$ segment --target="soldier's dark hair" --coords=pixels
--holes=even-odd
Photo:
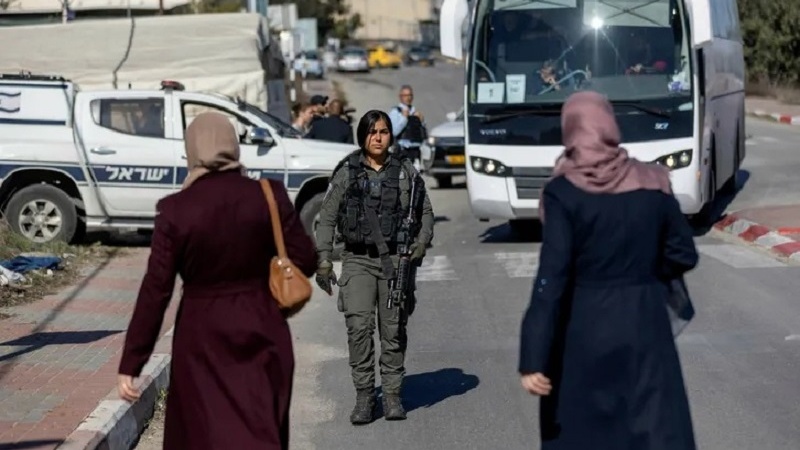
[[[365,147],[370,130],[374,129],[375,124],[380,121],[384,122],[389,130],[390,134],[389,143],[390,148],[394,143],[394,135],[392,129],[392,124],[388,114],[380,110],[370,110],[362,116],[357,127],[356,134],[357,140],[359,147],[363,149]]]

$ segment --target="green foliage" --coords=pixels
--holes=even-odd
[[[745,49],[745,58],[750,81],[766,82],[772,85],[791,85],[800,86],[800,2],[793,0],[738,0],[738,4]]]
[[[193,7],[195,13],[226,13],[239,12],[242,8],[242,3],[238,0],[195,0]]]
[[[362,25],[360,17],[356,14],[351,16],[347,0],[271,0],[269,5],[275,5],[293,3],[297,4],[298,13],[298,17],[303,18],[317,18],[317,24],[318,34],[321,40],[330,37],[337,37],[342,39],[346,39],[352,36],[353,32]]]

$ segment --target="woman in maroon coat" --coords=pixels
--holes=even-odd
[[[151,355],[173,290],[176,275],[181,274],[183,292],[174,331],[170,387],[166,411],[164,449],[176,450],[251,449],[288,449],[289,413],[294,363],[290,330],[268,288],[269,260],[276,254],[268,206],[258,182],[243,176],[244,169],[239,162],[239,143],[235,130],[223,115],[206,113],[198,116],[186,130],[186,148],[189,173],[182,190],[161,200],[158,204],[148,266],[127,334],[119,371],[119,391],[123,399],[134,401],[138,396],[132,382]],[[283,185],[278,182],[271,182],[279,209],[288,256],[307,277],[316,271],[316,256],[312,242],[305,232]]]

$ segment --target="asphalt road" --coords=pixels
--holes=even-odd
[[[537,449],[537,400],[522,392],[516,372],[519,326],[538,259],[537,236],[518,242],[502,222],[481,223],[472,217],[463,183],[449,190],[432,189],[431,196],[437,221],[434,243],[419,274],[417,310],[410,320],[405,400],[409,415],[407,422],[388,422],[381,419],[368,426],[352,427],[347,420],[355,398],[347,362],[345,325],[334,298],[317,291],[310,305],[292,323],[297,365],[292,415],[292,448],[300,450],[409,449]],[[790,450],[800,448],[800,383],[796,380],[800,371],[800,266],[789,266],[767,254],[712,233],[697,236],[702,262],[687,278],[698,315],[678,340],[700,449],[725,449]],[[743,165],[743,188],[735,199],[720,204],[720,209],[787,203],[800,192],[800,151],[794,145],[800,134],[785,127],[749,119],[748,155]],[[407,82],[415,87],[417,104],[431,126],[444,121],[446,112],[458,109],[462,99],[462,68],[443,64],[433,68],[405,68],[362,75],[336,75],[360,115],[370,108],[388,109],[397,102],[397,88]]]

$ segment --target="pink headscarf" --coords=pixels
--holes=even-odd
[[[578,188],[589,193],[622,193],[641,189],[658,190],[668,194],[672,193],[668,170],[661,166],[644,163],[628,156],[628,152],[620,146],[620,132],[613,113],[613,108],[606,98],[597,92],[584,91],[572,95],[565,103],[562,110],[562,133],[565,150],[556,162],[553,174],[553,178],[563,175]],[[544,205],[540,199],[540,218],[544,222]]]

